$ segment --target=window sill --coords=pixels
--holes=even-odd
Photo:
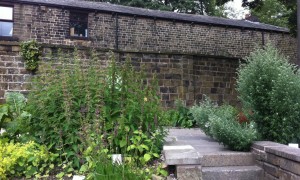
[[[89,37],[85,37],[73,36],[68,36],[65,38],[73,40],[84,40],[88,41],[91,39]]]
[[[0,41],[18,41],[19,39],[19,38],[12,36],[0,36]]]

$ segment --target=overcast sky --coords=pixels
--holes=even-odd
[[[225,5],[226,8],[229,8],[228,12],[230,17],[230,18],[239,19],[243,19],[245,16],[249,11],[242,7],[242,0],[232,0],[234,1],[230,1],[227,3]]]

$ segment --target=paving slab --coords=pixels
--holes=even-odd
[[[210,137],[207,136],[202,130],[198,128],[190,129],[181,129],[173,128],[168,130],[168,135],[166,141],[164,145],[164,149],[165,161],[167,165],[191,165],[200,164],[203,166],[220,166],[241,165],[248,166],[254,163],[253,155],[250,153],[241,152],[237,152],[231,151],[221,144],[220,144]]]

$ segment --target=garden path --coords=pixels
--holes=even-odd
[[[246,180],[257,180],[262,179],[263,172],[261,168],[255,165],[255,161],[251,152],[241,152],[231,151],[211,138],[205,135],[202,130],[197,128],[191,129],[180,129],[172,128],[168,130],[168,135],[165,140],[163,151],[165,163],[169,166],[174,167],[175,165],[177,179],[188,180],[221,180],[237,180],[241,179]]]

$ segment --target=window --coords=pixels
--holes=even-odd
[[[75,12],[70,12],[70,36],[81,37],[88,37],[88,15],[87,13]]]
[[[13,7],[9,7],[3,6],[0,5],[0,36],[12,36],[13,34]]]

